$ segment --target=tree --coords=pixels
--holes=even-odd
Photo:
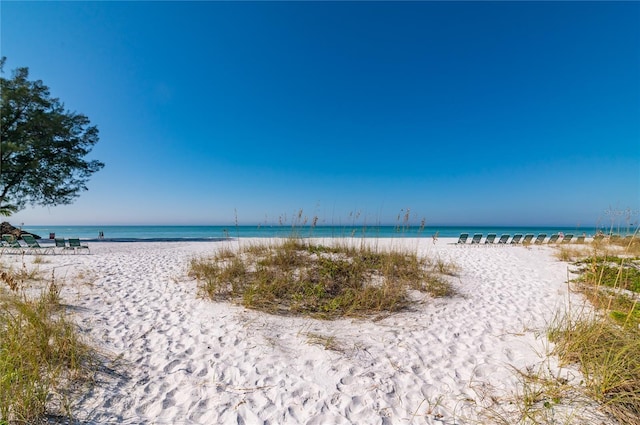
[[[59,99],[50,97],[49,88],[40,81],[28,81],[28,68],[17,68],[10,79],[0,78],[1,103],[0,109],[0,215],[7,216],[24,208],[27,204],[49,206],[69,204],[79,196],[79,192],[87,189],[86,184],[92,174],[104,167],[101,161],[84,159],[99,140],[97,126],[91,126],[88,118],[84,115],[65,110]],[[4,73],[5,57],[0,60],[0,72]]]

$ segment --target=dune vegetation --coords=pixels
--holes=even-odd
[[[636,425],[640,423],[640,239],[636,236],[627,238],[613,237],[592,244],[590,248],[584,251],[582,258],[574,262],[579,276],[571,282],[572,288],[584,295],[593,308],[579,309],[578,313],[572,312],[560,317],[551,324],[548,334],[551,341],[555,343],[553,354],[557,354],[563,363],[577,365],[583,374],[588,395],[600,403],[603,409],[618,419],[620,423]]]
[[[28,270],[24,264],[18,271],[1,265],[0,270],[0,425],[38,423],[47,417],[56,416],[71,417],[70,391],[80,383],[88,379],[93,357],[92,351],[81,339],[75,325],[60,303],[60,286],[53,275],[46,281],[37,270]],[[38,296],[32,297],[25,295],[24,287],[34,282],[43,288]]]
[[[410,291],[426,292],[434,296],[444,296],[453,294],[452,287],[443,275],[456,273],[455,265],[440,261],[431,261],[416,254],[400,249],[383,250],[372,244],[352,239],[335,240],[327,244],[319,244],[295,236],[278,241],[218,251],[213,257],[192,260],[189,273],[198,280],[201,293],[212,299],[229,299],[250,308],[281,314],[300,314],[323,318],[366,315],[397,311],[408,306],[411,300]]]

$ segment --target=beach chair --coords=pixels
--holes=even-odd
[[[53,253],[55,248],[51,247],[42,247],[32,235],[26,234],[22,234],[22,238],[27,245],[27,250],[33,253],[42,254]]]
[[[81,250],[86,249],[88,253],[90,253],[90,249],[89,249],[88,245],[82,245],[79,239],[80,238],[70,238],[68,239],[69,243],[69,247],[74,250],[74,253]]]
[[[485,240],[485,245],[493,245],[496,237],[498,236],[495,234],[488,234]]]
[[[55,243],[55,247],[62,253],[64,253],[71,250],[71,251],[75,250],[72,247],[68,246],[64,238],[56,238],[54,239]]]
[[[581,235],[577,237],[576,242],[576,243],[580,244],[584,244],[585,242],[586,237],[585,235]]]
[[[3,234],[2,239],[5,243],[5,249],[10,253],[22,253],[24,252],[24,248],[14,236],[9,234]]]
[[[533,239],[534,235],[532,234],[526,234],[523,239],[522,244],[525,245],[529,245]]]
[[[605,235],[601,233],[600,233],[596,235],[595,235],[593,239],[594,242],[598,242],[603,240],[605,237]]]
[[[466,244],[466,242],[468,238],[468,233],[461,233],[458,240],[456,243],[457,244]]]
[[[554,234],[552,235],[551,235],[547,243],[548,244],[553,244],[557,243],[557,242],[559,238],[559,234]]]
[[[2,253],[6,250],[10,250],[11,248],[8,244],[4,239],[0,239],[0,253]]]
[[[563,244],[567,244],[571,243],[572,237],[573,239],[573,234],[568,234],[564,236],[561,243]]]
[[[511,244],[516,245],[520,243],[520,239],[521,240],[523,235],[521,234],[515,234],[512,239]]]
[[[547,235],[545,234],[539,234],[534,241],[534,244],[537,245],[541,245],[544,241]]]
[[[472,237],[471,245],[479,245],[482,238],[482,234],[474,234],[473,239]]]
[[[499,245],[506,245],[510,236],[509,234],[502,234],[497,243]]]

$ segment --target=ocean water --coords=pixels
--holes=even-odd
[[[52,232],[57,237],[76,237],[86,240],[99,240],[99,233],[103,232],[105,241],[188,241],[232,239],[254,237],[288,237],[293,235],[301,237],[324,237],[333,238],[337,237],[394,238],[421,237],[430,238],[436,235],[440,237],[457,237],[462,233],[474,234],[479,233],[486,235],[490,233],[501,234],[531,233],[535,235],[546,232],[547,236],[560,232],[567,234],[592,236],[599,230],[610,233],[611,229],[598,229],[594,227],[494,227],[472,226],[434,226],[421,229],[417,226],[408,227],[394,226],[318,226],[314,227],[268,226],[259,226],[23,226],[23,230],[36,234],[47,240]],[[613,229],[613,233],[624,234],[633,233],[633,229]]]

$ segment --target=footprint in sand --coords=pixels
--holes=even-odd
[[[504,352],[506,356],[509,361],[513,361],[514,360],[514,356],[512,350],[508,348],[505,348]]]
[[[163,410],[167,409],[176,405],[176,403],[174,397],[176,390],[177,389],[173,389],[166,394],[164,399],[162,403],[162,406]]]
[[[287,408],[287,412],[288,416],[292,418],[294,423],[301,423],[300,418],[303,417],[303,411],[297,406],[291,406]],[[285,415],[285,419],[287,419],[287,415]]]
[[[349,385],[353,384],[354,380],[355,379],[351,376],[346,376],[341,379],[340,382],[343,385]]]
[[[155,393],[156,391],[157,385],[152,382],[151,382],[144,387],[144,393],[147,394]]]
[[[144,403],[139,406],[135,408],[135,413],[139,416],[145,416],[147,412],[149,404],[150,403]]]
[[[202,419],[205,414],[210,410],[209,405],[209,400],[203,399],[189,409],[194,412],[190,415],[188,419],[194,423],[202,423]]]
[[[175,370],[173,369],[180,364],[180,361],[176,359],[172,361],[163,368],[163,372],[167,373],[171,373]]]
[[[349,406],[347,408],[350,413],[357,414],[361,412],[365,407],[366,409],[366,405],[363,400],[363,397],[359,396],[355,396],[351,398],[351,402]]]

